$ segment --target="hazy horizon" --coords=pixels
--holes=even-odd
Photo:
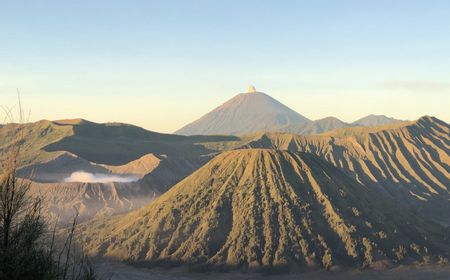
[[[333,116],[349,123],[369,114],[381,114],[399,119],[413,120],[429,114],[450,123],[450,40],[448,34],[450,4],[445,1],[404,1],[370,3],[357,1],[322,1],[293,3],[289,1],[225,1],[139,1],[128,3],[105,1],[82,1],[71,3],[51,1],[4,2],[0,14],[0,30],[4,36],[0,52],[0,87],[1,105],[10,106],[16,104],[16,88],[20,89],[24,108],[31,110],[31,120],[82,118],[98,122],[121,122],[134,124],[157,132],[172,132],[193,121],[252,85],[312,120]]]

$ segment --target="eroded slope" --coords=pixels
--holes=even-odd
[[[381,191],[385,191],[397,198],[402,199],[422,209],[430,218],[447,219],[450,206],[450,125],[433,117],[423,117],[417,121],[377,127],[341,129],[315,136],[302,136],[287,134],[265,134],[259,139],[250,143],[247,148],[269,148],[312,153],[324,159],[348,174],[364,185],[374,187]]]
[[[436,224],[425,221],[408,209],[399,208],[388,197],[358,183],[331,165],[311,154],[259,149],[226,152],[218,156],[149,205],[128,215],[88,224],[82,226],[88,253],[136,262],[174,264],[186,263],[227,268],[240,267],[244,268],[329,267],[336,265],[364,267],[383,262],[389,263],[445,261],[449,251],[447,231]]]

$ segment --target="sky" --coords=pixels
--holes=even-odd
[[[450,1],[380,0],[320,0],[316,1],[214,0],[107,1],[91,0],[87,1],[0,0],[0,105],[17,108],[16,89],[20,90],[23,107],[30,112],[30,120],[82,118],[98,122],[122,122],[135,124],[154,131],[171,132],[196,119],[254,84],[258,90],[266,93],[310,119],[334,116],[349,122],[370,114],[384,114],[395,118],[412,120],[430,114],[450,123]]]

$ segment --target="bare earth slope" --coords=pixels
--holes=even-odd
[[[336,265],[361,267],[374,266],[380,263],[399,263],[445,261],[449,251],[447,231],[436,224],[427,222],[410,212],[397,207],[393,201],[371,189],[361,185],[334,167],[314,155],[262,149],[238,150],[222,153],[147,206],[124,216],[82,225],[87,249],[89,253],[125,260],[150,264],[179,264],[183,263],[224,268],[281,269],[292,267],[330,267]]]
[[[389,193],[395,197],[411,203],[428,214],[430,218],[447,220],[450,206],[450,125],[433,117],[423,117],[416,121],[376,127],[359,127],[342,129],[316,136],[302,136],[287,134],[266,134],[246,146],[250,148],[269,148],[312,153],[324,159],[345,172],[361,183]]]
[[[115,214],[128,212],[150,202],[166,190],[165,182],[147,182],[144,178],[150,174],[161,165],[161,160],[152,154],[147,155],[122,166],[112,166],[93,163],[67,152],[64,153],[49,161],[24,167],[19,170],[19,177],[31,179],[31,193],[39,194],[45,199],[45,213],[47,217],[54,218],[58,217],[63,221],[69,221],[74,213],[74,208],[78,209],[81,220]],[[88,172],[96,176],[124,178],[125,182],[95,182],[85,181],[67,181],[73,173],[78,171]],[[176,176],[172,176],[172,181],[183,178],[186,174],[181,173]]]

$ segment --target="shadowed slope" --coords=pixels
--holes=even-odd
[[[110,165],[123,165],[136,160],[148,154],[184,157],[195,157],[217,152],[221,145],[232,142],[236,145],[242,144],[241,138],[234,136],[183,136],[153,132],[133,125],[118,123],[96,123],[80,119],[71,120],[51,121],[44,120],[32,123],[20,124],[9,124],[0,126],[0,155],[8,151],[18,137],[23,138],[22,156],[19,160],[22,166],[46,162],[60,156],[62,152],[68,152],[94,163]],[[209,143],[212,148],[205,148]]]
[[[191,137],[153,132],[133,125],[118,123],[109,123],[101,124],[84,121],[73,125],[61,125],[64,126],[69,126],[73,131],[71,135],[56,142],[50,143],[44,147],[44,151],[68,151],[90,161],[110,165],[122,165],[139,158],[150,153],[157,155],[162,155],[182,157],[193,157],[215,152],[207,149],[201,145],[197,145],[198,142],[206,142],[235,141],[240,139],[232,136],[215,136]]]
[[[261,149],[226,152],[218,156],[149,205],[128,215],[88,224],[81,226],[89,253],[137,262],[154,263],[185,263],[224,267],[239,267],[252,269],[294,266],[313,267],[329,267],[335,265],[356,266],[361,267],[373,265],[380,261],[394,262],[425,261],[443,261],[449,250],[444,230],[436,224],[426,222],[410,213],[396,208],[395,204],[384,196],[359,184],[329,164],[312,155]]]
[[[165,168],[160,166],[163,161],[151,154],[142,157],[125,165],[119,166],[110,166],[93,163],[67,152],[63,152],[62,154],[49,161],[27,166],[18,171],[19,177],[31,179],[31,193],[41,195],[45,200],[45,205],[43,213],[46,217],[53,218],[59,217],[62,221],[70,221],[74,213],[74,209],[78,209],[81,220],[131,211],[149,202],[166,190],[162,179],[158,182],[144,182],[145,176],[152,173],[157,168],[161,169],[157,173],[164,172]],[[80,171],[90,173],[94,178],[98,176],[106,178],[113,176],[117,181],[117,177],[127,179],[121,183],[112,181],[103,183],[92,181],[87,178],[81,178],[88,180],[80,181],[74,179],[73,183],[67,180]],[[181,173],[177,176],[163,177],[171,182],[184,178],[186,174]]]
[[[107,174],[111,174],[132,175],[140,179],[154,170],[160,163],[161,159],[152,154],[146,155],[136,160],[130,162],[124,165],[115,166],[111,165],[97,164],[84,159],[68,152],[61,152],[61,154],[50,160],[44,162],[26,166],[18,170],[19,177],[26,178],[34,181],[43,183],[48,182],[62,182],[74,172],[81,171],[92,173]]]

